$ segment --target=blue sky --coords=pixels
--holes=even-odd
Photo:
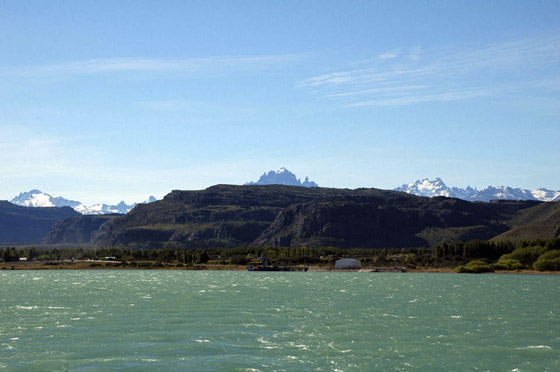
[[[217,183],[240,184],[257,179],[263,172],[284,166],[302,178],[306,176],[323,186],[346,188],[368,187],[393,188],[423,177],[440,177],[450,186],[510,185],[515,187],[560,189],[560,1],[69,1],[18,1],[2,1],[0,16],[0,199],[10,199],[20,192],[36,188],[90,204],[99,202],[142,201],[150,194],[160,198],[173,189],[201,189]]]

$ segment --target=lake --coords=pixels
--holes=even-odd
[[[353,371],[560,371],[560,275],[495,275],[383,273],[190,271],[109,270],[0,271],[0,370],[23,371]]]

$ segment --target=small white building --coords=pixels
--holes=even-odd
[[[351,259],[347,258],[349,259],[340,259],[336,261],[335,262],[335,269],[359,269],[361,268],[361,264],[359,260],[355,259]]]

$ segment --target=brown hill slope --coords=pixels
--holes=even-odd
[[[508,241],[515,242],[522,240],[548,239],[560,236],[560,202],[555,202],[551,203],[540,203],[530,208],[525,209],[514,215],[508,223],[512,228],[505,232],[494,237],[492,241]]]
[[[531,241],[539,239],[548,239],[555,238],[560,236],[560,226],[556,225],[527,225],[525,226],[518,226],[511,229],[503,233],[496,236],[491,239],[493,241],[507,241],[515,243],[522,240]]]

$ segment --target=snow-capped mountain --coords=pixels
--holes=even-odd
[[[303,182],[287,169],[283,167],[276,172],[271,170],[267,173],[263,173],[259,180],[255,182],[249,182],[244,185],[269,185],[274,184],[294,186],[313,187],[319,187],[315,182],[311,181],[310,182],[307,176]]]
[[[27,192],[23,192],[11,200],[9,201],[13,204],[29,207],[59,207],[68,206],[74,208],[79,207],[83,204],[77,201],[69,200],[59,196],[52,194],[52,195],[44,193],[36,189],[34,189]]]
[[[457,198],[469,201],[482,201],[487,202],[494,199],[513,200],[521,200],[556,201],[560,201],[560,191],[555,191],[544,189],[531,190],[501,186],[496,187],[490,186],[482,190],[478,190],[469,186],[466,188],[448,187],[439,177],[432,181],[426,178],[410,184],[405,184],[393,190],[410,193],[416,195],[429,197],[438,196],[443,196]]]
[[[36,189],[21,193],[10,201],[11,203],[22,206],[33,207],[62,207],[67,206],[72,208],[82,214],[91,215],[108,214],[112,214],[116,213],[121,214],[126,214],[139,203],[135,203],[128,205],[123,201],[116,205],[100,204],[96,204],[91,206],[87,206],[80,202],[71,200],[52,194],[44,193]],[[155,201],[155,197],[150,196],[148,200],[142,203],[149,203]]]
[[[435,180],[431,181],[426,178],[426,179],[416,181],[415,183],[402,185],[400,188],[396,188],[395,191],[403,191],[412,194],[420,196],[431,197],[435,196],[456,197],[452,194],[452,190],[446,186],[444,182],[440,178],[436,178]]]

